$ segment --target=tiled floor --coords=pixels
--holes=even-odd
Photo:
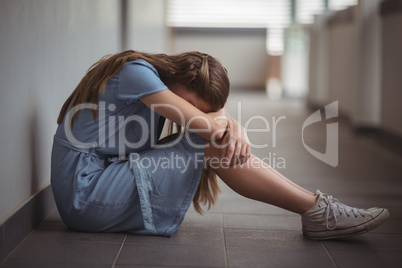
[[[227,107],[235,119],[240,119],[243,124],[249,121],[249,128],[267,129],[267,121],[271,131],[249,133],[254,146],[267,147],[254,150],[255,154],[268,162],[289,178],[312,191],[319,189],[335,196],[342,201],[359,207],[384,206],[390,210],[392,216],[384,225],[370,233],[348,239],[320,242],[307,240],[301,235],[300,216],[272,206],[249,200],[239,196],[223,185],[223,192],[217,205],[202,217],[191,208],[182,226],[172,238],[151,237],[117,233],[113,234],[80,233],[68,230],[55,211],[32,233],[19,246],[0,266],[5,267],[166,267],[380,267],[402,267],[402,159],[367,138],[354,135],[345,121],[332,119],[330,123],[339,123],[339,165],[334,168],[314,158],[303,145],[302,126],[311,111],[306,110],[303,105],[295,101],[269,102],[263,93],[235,94],[231,97]],[[304,143],[317,151],[325,152],[325,123],[317,123],[304,128]],[[277,125],[274,131],[273,124],[276,119]]]

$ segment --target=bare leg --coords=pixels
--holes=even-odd
[[[271,167],[267,164],[266,165],[268,169],[269,169],[279,177],[285,181],[289,183],[293,186],[296,187],[305,192],[308,194],[315,196],[315,194],[300,186],[296,184],[292,181],[287,178],[277,171]]]
[[[211,161],[211,166],[219,177],[231,188],[242,196],[274,205],[293,212],[301,214],[311,208],[316,203],[316,196],[310,192],[295,184],[287,179],[261,160],[253,155],[245,164],[229,168],[221,167],[218,165],[213,165]],[[218,152],[210,146],[206,150],[206,157],[218,157]]]

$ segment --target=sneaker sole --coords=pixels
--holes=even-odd
[[[325,240],[334,239],[353,236],[368,232],[378,227],[384,223],[389,217],[389,212],[387,209],[383,209],[377,216],[370,221],[364,223],[358,226],[354,226],[349,228],[336,230],[332,230],[328,231],[328,230],[316,232],[307,231],[303,231],[303,235],[310,239],[315,240]]]

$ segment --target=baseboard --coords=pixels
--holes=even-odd
[[[384,147],[396,154],[400,156],[402,156],[402,136],[396,134],[392,132],[385,129],[381,129],[379,133],[375,136],[375,140]]]
[[[30,234],[51,211],[55,208],[55,204],[50,184],[31,199],[10,217],[0,225],[0,263]]]

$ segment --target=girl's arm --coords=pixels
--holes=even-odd
[[[225,111],[228,121],[227,133],[226,133],[221,142],[222,144],[227,145],[223,148],[222,152],[222,156],[227,157],[225,158],[229,159],[227,166],[234,166],[238,164],[243,164],[250,158],[251,152],[250,146],[250,142],[248,138],[246,130]]]
[[[223,110],[213,113],[204,113],[181,97],[168,90],[164,90],[157,93],[145,96],[140,99],[146,105],[157,113],[170,120],[196,133],[209,141],[222,139],[228,124],[228,120],[226,115]]]

